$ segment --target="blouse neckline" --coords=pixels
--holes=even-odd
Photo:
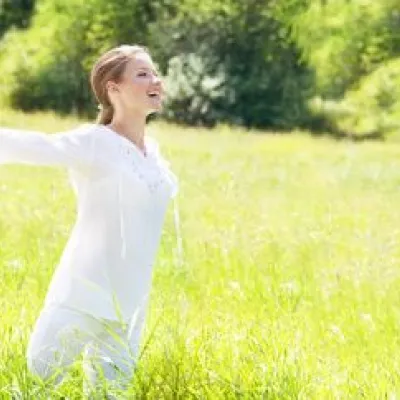
[[[113,135],[119,138],[120,141],[134,150],[141,158],[142,159],[146,161],[150,159],[152,155],[153,151],[153,146],[152,148],[153,143],[151,139],[145,134],[144,138],[144,142],[146,150],[146,154],[144,154],[142,150],[134,143],[129,139],[118,133],[111,128],[105,125],[101,124],[96,125],[104,129]]]

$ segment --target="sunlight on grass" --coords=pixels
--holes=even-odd
[[[178,267],[172,204],[169,210],[154,272],[153,288],[140,365],[128,398],[175,399],[195,398],[226,399],[240,398],[297,399],[397,398],[400,394],[400,358],[398,350],[400,323],[399,301],[400,215],[397,209],[400,199],[400,147],[396,144],[338,142],[325,137],[314,138],[302,131],[289,135],[259,134],[221,126],[213,130],[185,128],[154,121],[148,129],[159,141],[163,152],[180,179],[179,207],[184,254],[184,266]],[[0,169],[1,290],[0,398],[56,398],[60,395],[79,399],[81,374],[74,375],[54,394],[50,388],[42,388],[26,370],[24,353],[29,333],[42,305],[47,286],[67,239],[75,217],[75,201],[64,170],[4,164]],[[0,119],[0,125],[53,132],[69,129],[83,121],[72,118],[61,119],[51,114],[24,115],[8,111]]]

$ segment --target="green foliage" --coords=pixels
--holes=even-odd
[[[296,48],[288,39],[288,33],[284,23],[274,16],[275,1],[242,2],[229,0],[202,2],[201,6],[191,0],[150,3],[144,0],[116,1],[111,3],[105,0],[75,1],[48,1],[41,2],[30,33],[12,32],[3,41],[5,51],[0,64],[8,64],[11,69],[2,79],[11,105],[25,110],[50,108],[63,112],[77,112],[92,115],[94,108],[87,81],[89,70],[95,58],[103,51],[117,44],[135,42],[148,45],[162,69],[168,74],[167,81],[172,82],[169,99],[164,116],[173,120],[194,124],[213,124],[220,120],[252,126],[275,126],[282,127],[303,123],[307,114],[305,104],[312,75],[300,62]],[[15,45],[23,44],[22,53],[15,54]],[[41,38],[47,42],[44,48]]]
[[[0,0],[0,38],[9,29],[14,26],[20,28],[24,28],[28,27],[32,13],[33,13],[35,4],[35,0]]]
[[[65,113],[87,107],[89,96],[88,83],[82,67],[85,55],[89,49],[85,40],[85,31],[88,25],[89,15],[89,7],[78,6],[81,2],[77,0],[63,4],[59,2],[44,1],[38,5],[38,11],[33,20],[32,28],[28,31],[14,31],[7,34],[3,41],[5,50],[0,57],[0,62],[7,72],[1,79],[2,86],[5,88],[4,92],[12,106],[26,110],[31,109],[54,109]],[[73,12],[75,16],[74,20],[70,17]]]
[[[128,38],[135,37],[135,41],[143,42],[146,35],[143,13],[148,12],[149,20],[151,16],[151,9],[146,10],[146,2],[141,0],[117,1],[110,3],[104,0],[89,0],[83,3],[79,0],[57,1],[47,0],[40,3],[30,31],[9,32],[3,40],[4,50],[0,57],[0,64],[7,72],[0,80],[3,93],[11,106],[25,110],[38,109],[53,109],[63,113],[75,112],[86,115],[93,115],[95,111],[94,100],[91,95],[89,83],[89,74],[92,64],[101,52],[123,42],[128,42]]]
[[[161,45],[161,53],[168,53],[161,58],[170,60],[168,72],[172,88],[167,106],[167,115],[174,120],[193,123],[225,121],[251,126],[267,126],[284,127],[303,123],[308,119],[305,100],[309,95],[313,75],[299,59],[298,51],[289,38],[288,29],[284,22],[278,19],[275,2],[271,1],[252,1],[244,2],[223,0],[205,4],[200,9],[192,6],[192,2],[186,1],[180,12],[173,18],[160,19],[153,28],[153,38],[161,27],[162,34]]]
[[[395,132],[400,129],[400,57],[384,64],[373,72],[360,80],[354,87],[347,91],[343,99],[337,102],[322,101],[313,103],[317,112],[323,115],[326,119],[330,120],[332,126],[342,131],[358,135],[366,135],[370,134],[381,135],[387,135]]]
[[[371,72],[380,66],[380,64],[400,54],[400,0],[389,0],[380,2],[372,0],[349,0],[320,1],[315,0],[310,2],[310,6],[297,15],[293,23],[294,31],[293,35],[302,50],[303,57],[316,72],[318,90],[320,95],[339,98],[362,76]]]
[[[149,48],[165,77],[169,96],[164,111],[164,117],[170,120],[195,125],[212,125],[221,122],[257,127],[289,128],[299,126],[353,132],[387,130],[388,115],[393,115],[392,111],[384,107],[361,106],[365,83],[370,80],[380,92],[382,72],[386,64],[400,57],[400,0],[375,1],[371,0],[203,0],[165,0],[154,2],[146,0],[86,0],[43,0],[38,2],[30,29],[26,31],[9,30],[0,42],[0,102],[25,110],[50,109],[65,113],[73,112],[92,117],[97,112],[89,85],[89,72],[94,61],[105,50],[123,43],[139,43]],[[374,110],[381,114],[373,118],[365,118],[362,110]],[[394,103],[399,101],[396,89],[392,95]]]

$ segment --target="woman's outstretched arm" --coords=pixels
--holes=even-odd
[[[92,162],[93,152],[93,145],[90,133],[90,127],[86,124],[72,130],[54,134],[50,134],[34,131],[29,131],[6,128],[0,128],[0,164],[11,163],[15,163],[48,166],[61,166],[82,169],[88,168]]]

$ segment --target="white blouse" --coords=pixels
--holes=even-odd
[[[132,142],[104,125],[96,124],[84,124],[73,130],[54,134],[0,128],[0,164],[16,163],[67,167],[71,184],[77,199],[77,217],[70,236],[52,279],[45,300],[45,306],[64,305],[101,318],[130,320],[141,310],[146,308],[151,282],[153,265],[161,236],[163,222],[169,200],[178,193],[178,180],[169,168],[169,164],[160,153],[157,141],[145,134],[146,155]]]

